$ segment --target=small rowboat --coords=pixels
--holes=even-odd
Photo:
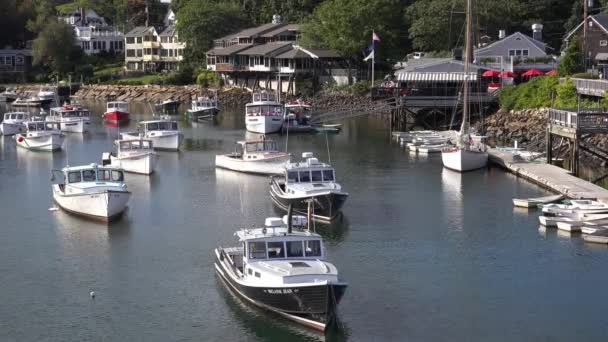
[[[523,199],[513,199],[513,203],[515,207],[532,208],[536,208],[541,205],[552,203],[562,200],[565,196],[560,194],[560,195],[547,196],[543,197]]]

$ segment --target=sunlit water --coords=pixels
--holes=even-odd
[[[525,340],[560,341],[604,341],[608,335],[608,303],[604,298],[608,249],[584,243],[579,237],[539,231],[536,214],[512,209],[511,198],[545,195],[546,191],[494,168],[462,175],[442,169],[439,156],[412,156],[390,142],[383,120],[372,117],[347,122],[341,135],[290,135],[287,147],[297,157],[304,151],[314,151],[322,161],[329,160],[327,142],[340,184],[350,193],[341,223],[316,227],[327,239],[328,259],[337,266],[350,285],[339,308],[341,327],[324,336],[267,314],[234,298],[213,272],[213,248],[235,243],[234,230],[263,223],[264,218],[279,213],[270,202],[267,178],[214,169],[214,155],[232,151],[234,142],[245,137],[242,110],[224,110],[217,121],[193,125],[181,121],[186,143],[180,153],[160,152],[158,172],[149,177],[128,174],[127,183],[133,194],[126,216],[109,226],[51,210],[50,169],[99,161],[102,152],[110,150],[119,130],[103,126],[100,117],[104,104],[89,104],[95,115],[90,133],[69,135],[64,150],[56,153],[32,152],[17,148],[10,137],[0,138],[0,341],[294,341],[301,340],[410,341]],[[131,127],[140,119],[150,117],[148,106],[131,106],[134,114]],[[275,136],[284,148],[287,137]],[[90,290],[98,293],[94,300],[89,297]]]

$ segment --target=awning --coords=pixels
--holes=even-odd
[[[454,81],[465,81],[465,74],[461,73],[435,72],[404,72],[402,73],[397,73],[397,79],[400,81],[441,81],[445,82]],[[477,81],[477,73],[469,73],[468,81]]]
[[[608,53],[598,53],[597,55],[596,53],[595,60],[608,60]]]

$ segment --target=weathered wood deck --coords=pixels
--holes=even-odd
[[[517,175],[527,179],[541,186],[574,199],[589,199],[608,200],[608,190],[592,183],[576,177],[572,175],[566,170],[556,166],[548,164],[535,162],[530,162],[514,160],[514,156],[512,153],[495,149],[488,150],[490,161]]]

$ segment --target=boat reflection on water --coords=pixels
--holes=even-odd
[[[18,168],[23,168],[28,177],[40,177],[44,179],[49,179],[51,170],[54,166],[54,159],[58,156],[57,160],[61,159],[62,151],[56,151],[51,153],[43,151],[34,151],[18,147],[15,147],[15,151]]]
[[[243,215],[243,225],[251,221],[251,215],[258,215],[272,212],[273,206],[268,194],[269,190],[269,178],[265,176],[246,174],[225,169],[215,168],[216,188],[216,198],[221,207],[230,208]],[[260,198],[256,201],[251,201],[251,198]],[[248,216],[249,220],[245,220]]]
[[[247,303],[228,286],[222,278],[216,275],[217,282],[221,284],[219,293],[229,307],[234,317],[233,322],[240,322],[243,329],[245,329],[255,336],[259,337],[263,336],[265,340],[274,341],[343,341],[347,340],[348,334],[348,327],[339,319],[323,333],[314,329],[310,329],[288,320],[275,313],[254,306]]]
[[[464,220],[463,190],[462,179],[464,175],[458,172],[455,172],[443,167],[441,175],[442,193],[445,216],[449,218],[449,225],[460,231],[463,230]]]
[[[103,120],[103,124],[105,127],[112,128],[125,127],[129,126],[129,121],[123,121],[107,120]]]

